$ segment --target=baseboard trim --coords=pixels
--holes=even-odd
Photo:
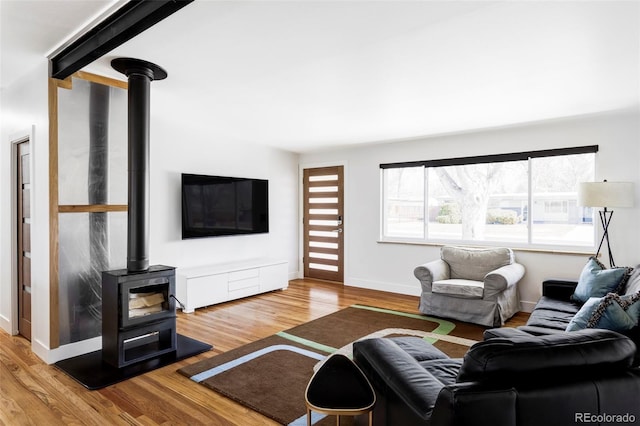
[[[11,327],[11,322],[7,317],[0,315],[0,328],[8,333],[8,334],[13,335],[13,331]]]
[[[302,278],[300,275],[301,275],[299,271],[295,271],[293,272],[289,272],[288,277],[288,279],[289,281]]]
[[[52,364],[65,359],[93,352],[102,348],[102,337],[98,336],[93,338],[61,346],[53,350],[48,348],[38,340],[34,340],[32,343],[32,351],[47,364]]]
[[[345,285],[355,287],[401,294],[420,297],[421,293],[421,290],[419,286],[414,286],[410,285],[375,281],[353,278],[345,279]]]
[[[537,302],[523,301],[521,301],[521,311],[524,312],[530,313],[534,311],[533,310]]]

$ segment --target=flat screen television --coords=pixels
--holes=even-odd
[[[188,174],[182,174],[181,186],[182,190],[182,239],[232,235],[264,233],[269,232],[268,201],[268,180]]]

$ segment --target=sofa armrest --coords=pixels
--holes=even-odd
[[[450,278],[450,270],[449,266],[444,260],[439,259],[420,265],[414,269],[414,275],[421,283],[423,292],[431,293],[431,286],[434,281],[442,280]]]
[[[542,282],[542,295],[550,298],[565,301],[570,301],[570,297],[574,292],[578,282],[577,280],[561,279],[547,279]]]
[[[484,299],[492,300],[505,290],[509,286],[514,285],[522,278],[525,272],[524,266],[518,263],[511,263],[513,264],[506,265],[488,273],[484,279]]]
[[[438,395],[442,387],[442,383],[426,370],[411,356],[390,339],[380,338],[373,338],[354,342],[353,347],[354,360],[357,364],[373,382],[374,386],[388,389],[398,397],[422,419],[429,420]]]

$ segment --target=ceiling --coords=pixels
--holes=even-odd
[[[135,57],[156,63],[168,70],[169,78],[152,84],[152,119],[180,121],[218,143],[259,143],[300,153],[353,144],[411,139],[452,132],[462,132],[636,107],[640,105],[640,1],[397,1],[210,1],[198,0],[86,67],[85,71],[125,79],[109,66],[111,59],[122,56]],[[118,7],[123,2],[101,1],[1,1],[2,88],[14,81],[31,61],[38,61],[107,9]]]

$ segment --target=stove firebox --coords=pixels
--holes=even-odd
[[[102,290],[103,316],[102,321],[103,360],[113,366],[120,368],[141,361],[176,351],[176,324],[175,301],[172,297],[175,293],[175,268],[161,265],[156,265],[143,272],[130,272],[125,269],[103,272]]]

